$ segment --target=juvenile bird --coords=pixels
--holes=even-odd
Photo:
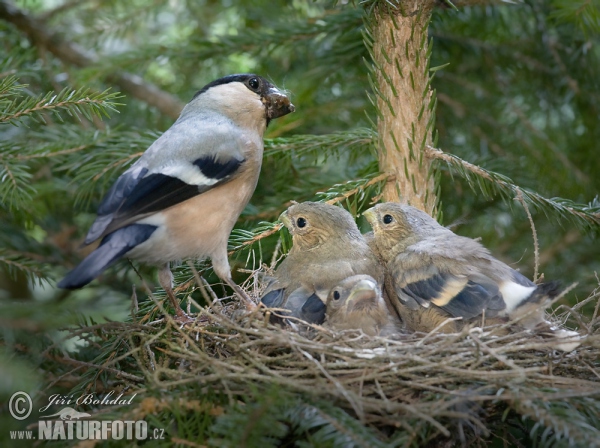
[[[274,279],[268,286],[261,300],[267,307],[282,308],[288,311],[286,315],[302,319],[310,323],[323,323],[325,316],[325,303],[331,289],[344,279],[357,274],[368,274],[379,282],[383,282],[383,268],[361,234],[351,214],[342,208],[324,203],[307,202],[293,205],[279,217],[281,221],[292,234],[293,246],[274,274]]]
[[[85,239],[87,245],[101,238],[100,245],[58,283],[59,288],[73,289],[83,287],[121,257],[136,259],[149,264],[160,266],[158,278],[181,320],[187,320],[173,292],[169,262],[186,258],[211,258],[215,273],[252,307],[250,299],[232,280],[227,254],[228,239],[234,224],[255,190],[262,162],[265,129],[271,120],[294,111],[294,107],[287,96],[265,79],[253,74],[235,74],[218,79],[204,86],[184,108],[176,122],[150,146],[140,158],[118,178],[99,206],[98,215]]]
[[[374,230],[376,248],[381,259],[386,265],[386,289],[396,309],[408,328],[417,331],[430,332],[450,317],[462,317],[453,325],[444,327],[441,331],[454,331],[471,319],[480,319],[485,312],[485,318],[515,318],[523,316],[532,309],[538,308],[521,320],[520,324],[530,329],[540,324],[549,327],[539,306],[540,302],[559,294],[559,284],[554,282],[537,285],[515,270],[492,256],[488,250],[475,240],[457,235],[440,224],[426,213],[410,206],[397,203],[379,204],[363,213]],[[578,333],[565,330],[555,330],[555,334],[562,337],[575,337]],[[564,343],[562,349],[572,347],[570,343]]]
[[[375,279],[368,275],[356,275],[344,279],[330,291],[326,305],[326,326],[340,330],[354,329],[361,330],[366,334],[371,336],[392,334],[396,331],[397,327],[388,309],[382,296],[381,288]]]

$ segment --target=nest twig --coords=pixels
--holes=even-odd
[[[247,315],[234,300],[224,305],[221,300],[213,300],[209,308],[200,307],[189,298],[200,310],[194,323],[181,327],[169,318],[143,324],[94,326],[87,334],[97,339],[99,328],[103,339],[121,348],[96,367],[124,386],[139,389],[143,379],[146,389],[172,390],[190,385],[223,392],[235,403],[253,390],[279,387],[289,392],[335,404],[367,426],[385,436],[391,427],[416,434],[421,426],[429,425],[441,437],[452,437],[455,422],[467,422],[474,434],[487,435],[490,415],[496,415],[490,409],[519,409],[523,413],[537,401],[547,402],[572,397],[599,397],[600,319],[596,312],[590,321],[577,313],[586,303],[581,303],[560,318],[575,317],[575,321],[585,323],[586,334],[581,346],[571,354],[552,350],[556,341],[551,338],[515,328],[507,334],[497,332],[497,327],[468,327],[456,334],[399,334],[389,338],[367,336],[357,331],[336,332],[315,325],[307,332],[296,332],[270,324],[268,316],[261,311]],[[255,274],[249,289],[256,293],[258,280]],[[585,302],[597,301],[600,293],[596,290]],[[211,297],[215,297],[208,285],[203,283]],[[86,329],[75,332],[83,338]],[[464,437],[461,425],[460,436]]]

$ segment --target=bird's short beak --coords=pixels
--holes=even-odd
[[[288,214],[287,210],[286,209],[279,217],[279,221],[281,221],[290,231],[292,227],[292,222],[289,217]]]
[[[295,111],[295,106],[290,102],[289,98],[278,89],[274,87],[271,87],[268,92],[264,99],[267,109],[267,118],[272,119],[277,118],[288,114]]]
[[[372,281],[366,280],[362,280],[353,287],[347,300],[347,306],[350,311],[358,311],[372,308],[377,306],[377,286]]]
[[[362,214],[367,220],[371,226],[373,228],[377,219],[376,217],[376,213],[373,206],[367,210],[362,213]]]

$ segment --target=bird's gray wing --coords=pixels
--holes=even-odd
[[[421,306],[426,308],[431,305],[435,305],[455,317],[462,317],[466,319],[481,315],[484,310],[497,311],[505,308],[504,302],[497,286],[492,282],[484,281],[478,282],[461,277],[446,273],[431,276],[426,279],[407,284],[403,287],[397,289],[398,296],[406,302],[411,303],[417,303]]]
[[[356,272],[356,260],[342,260],[338,259],[322,262],[311,262],[310,258],[304,254],[301,256],[290,255],[284,260],[275,273],[276,280],[268,285],[261,299],[263,305],[274,308],[283,308],[289,311],[287,315],[299,318],[311,323],[321,324],[325,318],[326,303],[330,290],[342,280],[353,275],[366,273],[364,272]]]
[[[158,212],[205,192],[232,179],[243,167],[245,160],[236,139],[230,136],[226,128],[205,132],[197,131],[191,136],[180,130],[174,125],[152,145],[136,164],[120,176],[105,196],[98,210],[98,215],[85,240],[86,245],[99,238],[142,217]]]
[[[499,311],[506,307],[496,282],[483,274],[477,269],[468,263],[467,254],[454,245],[442,241],[428,240],[408,247],[406,251],[396,257],[394,277],[394,289],[402,303],[410,309],[427,308],[433,305],[442,309],[455,317],[471,318],[480,315],[484,310]],[[487,264],[487,257],[480,261]]]
[[[271,320],[274,323],[283,323],[283,316],[290,316],[299,318],[309,323],[318,324],[322,324],[325,319],[325,312],[326,308],[325,304],[311,288],[302,286],[292,291],[287,297],[284,305],[284,299],[286,292],[286,288],[273,289],[261,297],[261,302],[266,306],[270,308],[284,308],[288,311],[282,311],[278,312],[277,317]]]

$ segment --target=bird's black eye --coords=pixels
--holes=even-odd
[[[387,214],[383,216],[383,222],[386,224],[391,224],[389,223],[393,222],[393,217],[391,215]]]
[[[297,226],[300,228],[304,228],[306,225],[306,219],[302,217],[299,217],[297,220]]]
[[[333,299],[337,301],[338,300],[339,300],[341,296],[340,297],[340,293],[336,290],[337,291],[334,291],[333,295]]]
[[[258,78],[253,77],[248,81],[248,85],[253,91],[257,91],[259,89],[260,85]]]

